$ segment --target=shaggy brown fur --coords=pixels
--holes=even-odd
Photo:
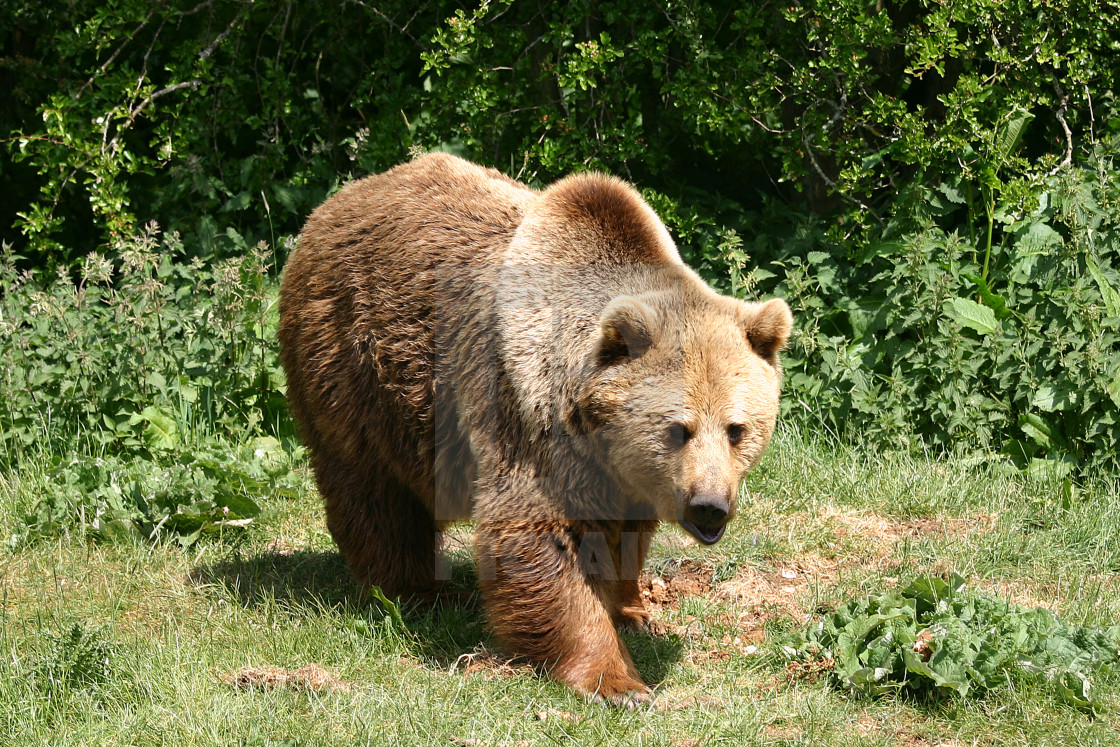
[[[639,702],[649,695],[615,627],[649,622],[636,581],[659,521],[679,522],[705,544],[717,541],[734,513],[738,482],[760,457],[773,431],[779,392],[778,353],[788,338],[792,318],[783,300],[751,305],[713,293],[682,261],[662,222],[631,188],[602,174],[572,176],[540,192],[446,154],[432,154],[348,186],[312,214],[286,267],[282,286],[280,337],[291,405],[311,454],[329,528],[359,582],[398,595],[428,589],[436,582],[437,533],[447,522],[475,518],[480,584],[494,631],[514,651],[532,658],[578,691],[618,704]]]

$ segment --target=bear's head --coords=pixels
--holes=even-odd
[[[590,374],[581,390],[576,413],[579,429],[594,438],[602,462],[632,501],[648,507],[659,521],[675,521],[705,545],[717,542],[735,513],[738,486],[745,473],[757,464],[773,433],[778,408],[781,373],[778,355],[790,335],[792,319],[787,303],[777,298],[764,303],[745,303],[706,291],[664,289],[612,300],[601,313]]]

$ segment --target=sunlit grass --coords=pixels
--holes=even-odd
[[[636,660],[669,709],[652,712],[618,712],[587,703],[523,665],[494,654],[464,552],[457,553],[455,578],[462,597],[432,606],[404,604],[404,631],[358,594],[331,542],[305,471],[299,497],[270,499],[249,531],[204,540],[184,550],[176,543],[94,542],[71,535],[25,544],[0,556],[3,608],[0,620],[0,744],[100,745],[543,744],[957,745],[1115,744],[1119,722],[1114,710],[1093,718],[1060,704],[1044,691],[1013,686],[982,699],[918,702],[904,699],[860,700],[836,691],[822,678],[791,676],[775,644],[783,633],[842,599],[882,589],[919,573],[957,571],[987,591],[1046,605],[1078,624],[1107,625],[1120,619],[1115,535],[1120,519],[1106,486],[1088,487],[1064,509],[1054,486],[1000,474],[996,468],[822,444],[782,430],[759,471],[750,477],[741,512],[724,541],[710,549],[697,547],[672,527],[659,533],[649,565],[670,578],[682,558],[696,559],[712,588],[656,608],[658,635],[626,634]],[[76,624],[93,644],[108,646],[107,675],[53,685],[42,679],[46,665],[76,654],[60,637]],[[347,687],[243,689],[228,682],[243,667],[297,668],[321,664]],[[0,479],[0,517],[10,529],[29,505],[25,490],[44,488],[31,467]],[[1095,677],[1098,694],[1114,709],[1120,705],[1116,675]]]

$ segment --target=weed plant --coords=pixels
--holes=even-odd
[[[789,298],[797,325],[785,362],[784,414],[808,428],[894,448],[958,454],[997,454],[1008,469],[1068,478],[1071,484],[1120,471],[1120,208],[1120,176],[1110,155],[1102,151],[1084,168],[1068,168],[1037,183],[1002,183],[999,200],[987,208],[967,196],[981,188],[960,174],[936,186],[912,185],[904,207],[885,231],[849,238],[840,227],[787,214],[788,230],[773,230],[783,222],[778,210],[756,222],[768,229],[723,239],[726,248],[689,258],[716,283]],[[728,277],[726,255],[748,269]],[[692,221],[701,230],[714,230],[700,221]]]
[[[287,476],[296,454],[284,410],[283,381],[274,340],[276,287],[271,250],[264,242],[248,248],[233,231],[228,238],[243,251],[223,260],[187,259],[177,234],[163,234],[151,223],[142,232],[117,242],[109,254],[90,253],[73,273],[61,269],[51,278],[18,269],[20,260],[6,245],[0,261],[0,357],[7,363],[0,373],[0,471],[28,475],[27,489],[35,496],[13,541],[75,529],[100,535],[152,536],[173,529],[187,542],[206,529],[244,525],[260,512],[255,496],[291,493]]]

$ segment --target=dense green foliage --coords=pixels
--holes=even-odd
[[[920,578],[898,591],[854,599],[792,638],[785,650],[790,657],[827,661],[838,685],[864,695],[880,695],[891,692],[964,696],[973,691],[985,692],[1006,685],[1014,677],[1048,686],[1065,702],[1079,708],[1101,708],[1092,695],[1091,675],[1098,670],[1111,671],[1120,661],[1120,625],[1105,629],[1069,625],[1045,608],[1027,609],[998,598],[965,588],[964,579],[954,575],[948,579]]]
[[[792,300],[801,331],[787,359],[788,391],[808,418],[835,432],[858,432],[885,443],[914,446],[918,438],[928,445],[1002,450],[1018,467],[1060,474],[1117,469],[1120,450],[1120,234],[1120,176],[1108,160],[1094,159],[1087,168],[1070,168],[1044,180],[1032,193],[1035,203],[1021,211],[1001,213],[1002,241],[988,255],[959,232],[945,229],[943,221],[968,210],[959,180],[921,191],[913,230],[888,233],[839,253],[806,246],[783,257],[773,290]]]
[[[84,0],[75,3],[7,2],[0,24],[5,50],[0,71],[14,95],[0,107],[0,137],[7,142],[8,157],[0,162],[0,185],[10,200],[0,208],[4,234],[14,225],[26,239],[28,256],[75,260],[90,249],[125,238],[151,220],[180,233],[192,253],[202,253],[231,226],[255,240],[293,229],[348,170],[360,142],[376,155],[362,159],[361,169],[381,169],[405,158],[410,140],[407,119],[415,107],[421,63],[413,36],[403,28],[418,8],[403,1],[375,8],[356,3],[298,3],[285,1],[215,0],[180,4],[130,0],[109,3]],[[429,27],[440,14],[432,3],[415,25]]]
[[[57,481],[77,496],[129,469],[132,494],[150,495],[173,463],[172,483],[196,486],[184,500],[161,499],[162,509],[106,496],[130,528],[165,526],[172,515],[234,509],[213,480],[248,500],[272,479],[236,472],[237,450],[259,437],[287,455],[289,435],[268,312],[276,274],[259,241],[284,251],[307,213],[342,181],[396,164],[418,150],[450,149],[537,185],[579,168],[601,168],[636,181],[676,235],[684,257],[718,288],[744,296],[783,294],[794,308],[798,326],[787,357],[785,415],[807,427],[893,446],[1002,452],[1007,467],[1080,479],[1120,468],[1120,174],[1109,155],[1120,141],[1115,91],[1120,83],[1120,4],[1114,2],[812,0],[800,3],[665,2],[542,3],[534,0],[297,3],[286,0],[16,2],[0,16],[0,143],[0,236],[11,249],[1,270],[0,423],[5,468],[36,451],[71,471]],[[55,527],[69,504],[40,510],[32,526]],[[66,467],[75,453],[122,463]],[[224,457],[203,457],[205,444],[223,443]],[[159,467],[150,473],[131,460],[141,453]]]
[[[85,257],[74,278],[63,270],[47,282],[18,271],[12,254],[0,257],[0,356],[7,364],[0,373],[0,464],[5,470],[35,457],[46,476],[13,542],[78,527],[99,536],[151,537],[163,529],[175,530],[188,543],[203,531],[243,526],[259,512],[257,497],[290,495],[294,447],[283,401],[283,380],[275,344],[275,287],[267,245],[246,248],[244,255],[210,262],[182,258],[183,247],[175,234],[161,235],[153,224],[118,248],[117,260],[95,252]]]
[[[1006,192],[1022,192],[1092,141],[1118,129],[1113,114],[1119,8],[1115,2],[895,2],[872,6],[860,0],[830,0],[791,5],[683,2],[653,8],[635,0],[557,4],[487,0],[466,10],[439,2],[307,4],[221,0],[181,6],[122,0],[114,3],[12,3],[0,26],[5,52],[0,69],[15,95],[0,115],[0,134],[10,146],[1,177],[14,198],[6,214],[37,251],[71,254],[153,219],[205,243],[231,225],[249,236],[271,211],[275,227],[291,230],[342,174],[381,169],[404,158],[409,146],[455,148],[525,178],[547,180],[584,165],[610,169],[709,210],[728,199],[750,206],[777,183],[792,183],[819,209],[848,205],[847,223],[881,222],[897,211],[896,196],[908,183],[963,178],[976,213],[991,217],[994,201]]]

